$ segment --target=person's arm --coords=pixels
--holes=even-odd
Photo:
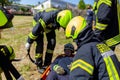
[[[59,61],[62,57],[58,56],[52,63],[51,66],[51,70],[53,70],[53,68],[56,64],[57,66]]]
[[[98,7],[100,8],[97,9],[96,20],[97,18],[96,23],[96,27],[95,28],[102,31],[105,30],[109,23],[112,15],[111,14],[111,10],[112,6],[111,8],[112,4],[112,1],[110,0],[107,1],[109,2],[102,1],[104,2],[98,1],[97,5],[98,4],[99,4]]]
[[[33,42],[43,30],[42,26],[38,21],[36,25],[35,26],[35,28],[34,26],[32,32],[30,32],[27,39],[27,44],[26,42],[25,47],[28,51],[30,49],[31,45]]]
[[[42,26],[38,21],[36,25],[35,26],[34,28],[33,26],[32,32],[29,33],[27,42],[31,44],[32,42],[33,44],[33,42],[43,30]]]

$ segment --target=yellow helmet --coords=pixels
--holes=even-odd
[[[72,19],[71,20],[68,24],[66,28],[65,34],[67,38],[69,38],[76,39],[78,36],[86,26],[86,21],[83,17],[79,16],[77,16]]]
[[[64,10],[60,11],[57,15],[57,21],[60,25],[61,26],[64,28],[66,28],[66,27],[68,23],[72,18],[72,12],[69,10]]]

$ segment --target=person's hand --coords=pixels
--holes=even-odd
[[[28,51],[30,49],[31,45],[31,44],[27,42],[25,45],[25,47]]]
[[[56,64],[53,68],[53,69],[56,73],[61,75],[65,73],[65,71],[61,66],[57,65]]]

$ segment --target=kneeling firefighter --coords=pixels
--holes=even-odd
[[[6,46],[6,45],[0,45],[0,73],[4,72],[5,76],[7,80],[13,80],[13,78],[12,77],[11,74],[15,77],[16,80],[24,80],[24,78],[19,74],[19,72],[16,70],[16,68],[13,66],[12,61],[14,60],[15,57],[15,54],[13,48],[11,46]],[[12,73],[10,74],[10,73]]]

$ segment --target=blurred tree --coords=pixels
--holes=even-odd
[[[5,5],[10,3],[9,0],[0,0],[0,4],[3,6],[1,7],[5,6]]]
[[[0,0],[0,4],[1,4],[3,8],[5,5],[9,5],[13,3],[14,1],[16,3],[22,1],[20,0]]]
[[[84,0],[80,0],[78,6],[79,9],[85,9],[86,7]]]
[[[89,6],[94,7],[90,4],[86,4],[86,10],[88,5]]]
[[[11,1],[15,3],[18,3],[22,0],[11,0]],[[10,1],[10,0],[9,0],[9,1]]]

